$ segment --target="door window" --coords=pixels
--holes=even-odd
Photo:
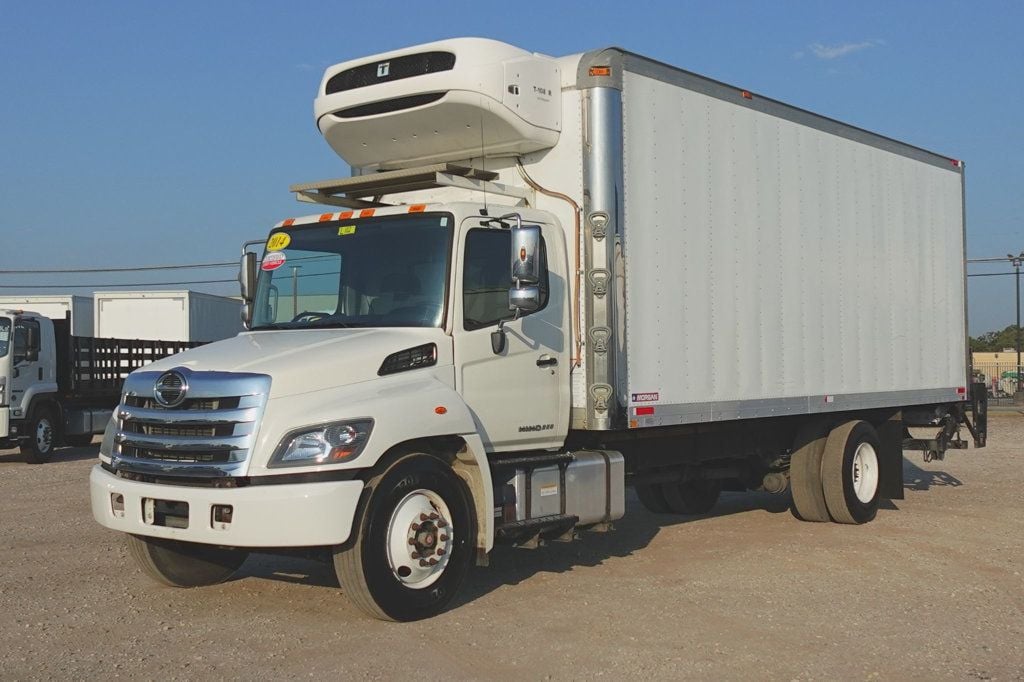
[[[511,285],[510,277],[511,259],[511,236],[509,231],[479,228],[469,230],[466,239],[463,281],[463,307],[464,329],[474,330],[497,324],[500,320],[512,320],[515,312],[509,308],[508,291]],[[547,305],[549,286],[545,244],[542,238],[540,248],[541,281],[539,285],[541,296],[540,311]]]

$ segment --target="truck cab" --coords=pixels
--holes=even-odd
[[[55,340],[53,322],[48,318],[33,312],[21,310],[0,310],[0,444],[9,447],[20,444],[31,459],[44,456],[52,450],[57,432],[54,412],[47,407],[46,397],[57,390]]]

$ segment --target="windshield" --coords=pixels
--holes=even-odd
[[[426,213],[351,220],[330,221],[306,226],[282,228],[271,233],[261,266],[254,306],[252,330],[269,329],[371,327],[437,327],[443,325],[448,275],[448,265],[453,219],[451,215]]]
[[[0,317],[0,359],[6,356],[10,348],[11,332],[11,319]]]

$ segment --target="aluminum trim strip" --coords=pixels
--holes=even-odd
[[[744,419],[814,414],[824,414],[867,409],[902,407],[940,403],[964,402],[966,397],[957,393],[959,387],[838,395],[818,395],[756,400],[726,401],[683,404],[642,404],[629,406],[629,412],[632,428],[643,428],[673,425],[715,422]],[[654,407],[654,415],[636,415],[636,409]]]
[[[118,445],[139,448],[161,450],[172,452],[190,452],[246,450],[249,446],[251,435],[233,436],[177,436],[163,435],[153,436],[137,433],[118,431],[115,437],[115,441]]]
[[[196,372],[184,367],[175,367],[172,371],[177,371],[184,375],[189,382],[186,399],[208,399],[258,395],[267,391],[269,376],[258,374],[218,372]],[[144,371],[132,373],[125,381],[124,391],[126,395],[135,397],[152,398],[156,380],[166,372]],[[194,380],[201,377],[201,381]]]

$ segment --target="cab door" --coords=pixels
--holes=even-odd
[[[511,285],[511,230],[485,225],[479,217],[463,221],[456,253],[456,297],[453,335],[454,339],[456,386],[473,415],[487,451],[560,447],[568,432],[570,400],[570,335],[566,252],[562,230],[558,225],[542,225],[542,254],[541,307],[536,311],[516,319],[508,304],[508,290]],[[505,347],[498,355],[493,352],[491,336],[504,321]]]

